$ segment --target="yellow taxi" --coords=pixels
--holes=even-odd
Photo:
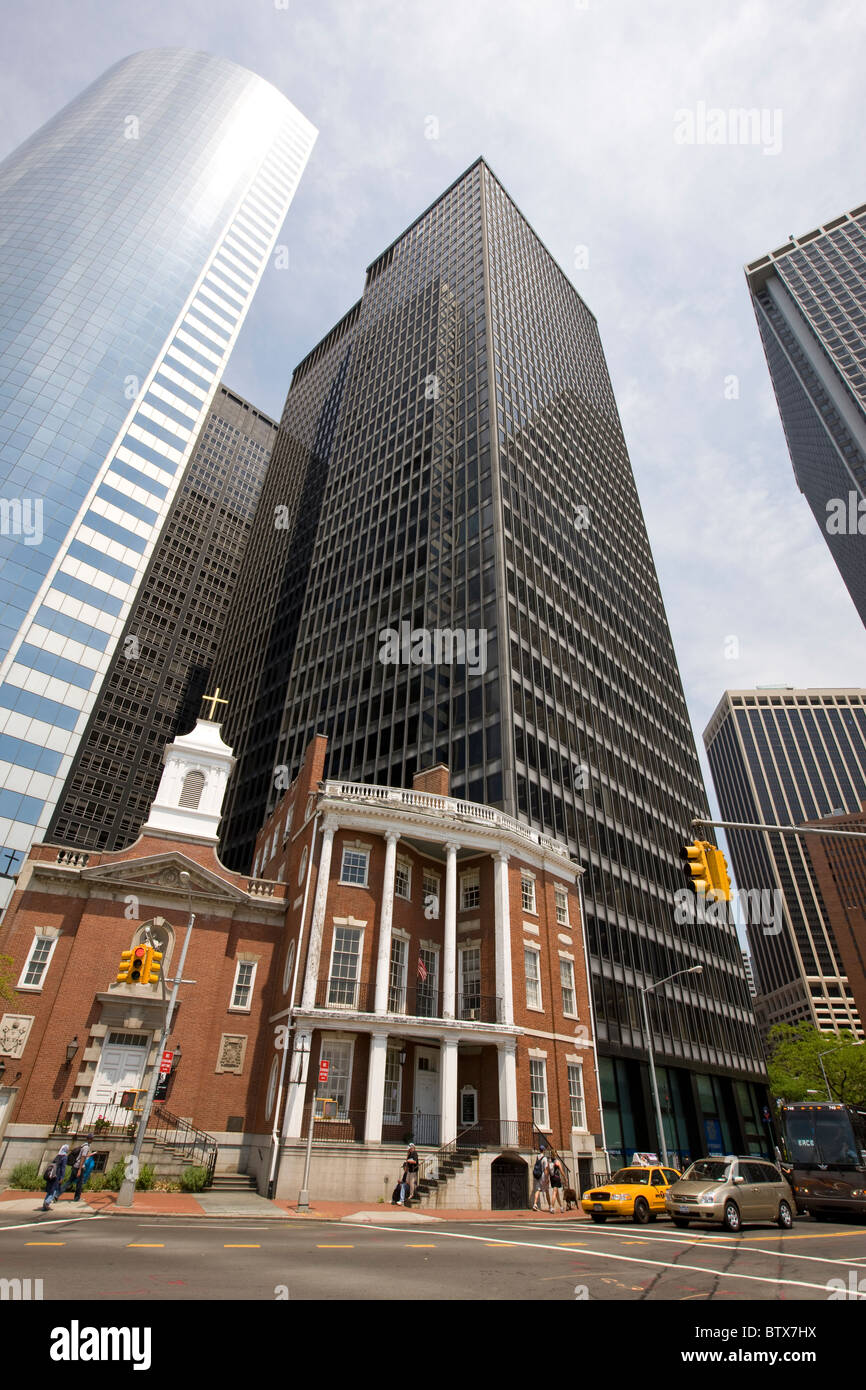
[[[583,1193],[581,1208],[597,1223],[603,1223],[609,1218],[630,1218],[639,1225],[654,1221],[658,1215],[666,1212],[665,1195],[669,1187],[679,1180],[680,1174],[674,1169],[660,1166],[636,1164],[619,1170],[606,1182]]]

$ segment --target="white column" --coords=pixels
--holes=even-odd
[[[448,842],[446,846],[446,874],[444,916],[444,934],[442,968],[443,1017],[453,1019],[455,1015],[456,977],[456,929],[457,907],[457,879],[456,856],[459,845]]]
[[[374,1012],[378,1014],[388,1013],[388,1003],[390,975],[391,942],[396,859],[396,845],[399,838],[399,832],[389,831],[385,833],[386,851],[378,941]]]
[[[328,894],[333,843],[337,822],[332,818],[327,818],[324,822],[317,881],[306,966],[302,1002],[302,1009],[307,1010],[314,1008],[320,961],[323,932]]]
[[[294,1139],[303,1137],[303,1111],[309,1065],[312,1031],[311,1027],[295,1032],[295,1047],[290,1060],[290,1082],[283,1126],[283,1138]]]
[[[495,919],[496,993],[501,998],[502,1022],[506,1024],[514,1024],[510,907],[508,872],[508,854],[499,851],[494,856],[495,900]]]
[[[517,1122],[518,1118],[517,1101],[516,1056],[516,1040],[510,1039],[497,1043],[498,1059],[500,1133],[500,1140],[503,1145],[518,1146]]]
[[[458,1046],[457,1039],[445,1038],[441,1043],[440,1074],[440,1145],[445,1146],[457,1137],[457,1076]]]
[[[388,1034],[384,1032],[375,1032],[371,1035],[368,1067],[365,1136],[367,1142],[381,1142],[384,1104],[384,1095]]]

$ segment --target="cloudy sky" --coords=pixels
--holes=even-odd
[[[149,46],[186,46],[230,57],[272,81],[315,123],[321,134],[280,238],[289,248],[289,270],[268,269],[233,356],[226,382],[278,417],[293,366],[361,294],[365,266],[476,157],[483,154],[598,317],[698,739],[724,688],[770,684],[860,686],[866,683],[866,635],[792,473],[744,278],[743,264],[866,200],[863,144],[866,50],[860,0],[750,0],[718,6],[687,0],[444,0],[433,4],[372,0],[154,0],[143,6],[86,0],[31,0],[4,11],[4,80],[0,92],[0,158],[121,56]],[[703,102],[705,108],[757,108],[765,112],[765,139],[753,144],[683,144],[674,137]]]

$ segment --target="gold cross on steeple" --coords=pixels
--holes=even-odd
[[[216,705],[229,703],[226,699],[220,699],[220,689],[218,686],[214,696],[208,696],[202,697],[205,704],[210,703],[211,707],[210,712],[204,716],[212,722]]]

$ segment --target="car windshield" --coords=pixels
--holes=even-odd
[[[616,1172],[610,1182],[626,1185],[648,1185],[650,1170],[637,1168],[626,1168]]]
[[[702,1160],[692,1164],[682,1177],[684,1181],[707,1181],[722,1182],[727,1181],[731,1166],[723,1160]]]

